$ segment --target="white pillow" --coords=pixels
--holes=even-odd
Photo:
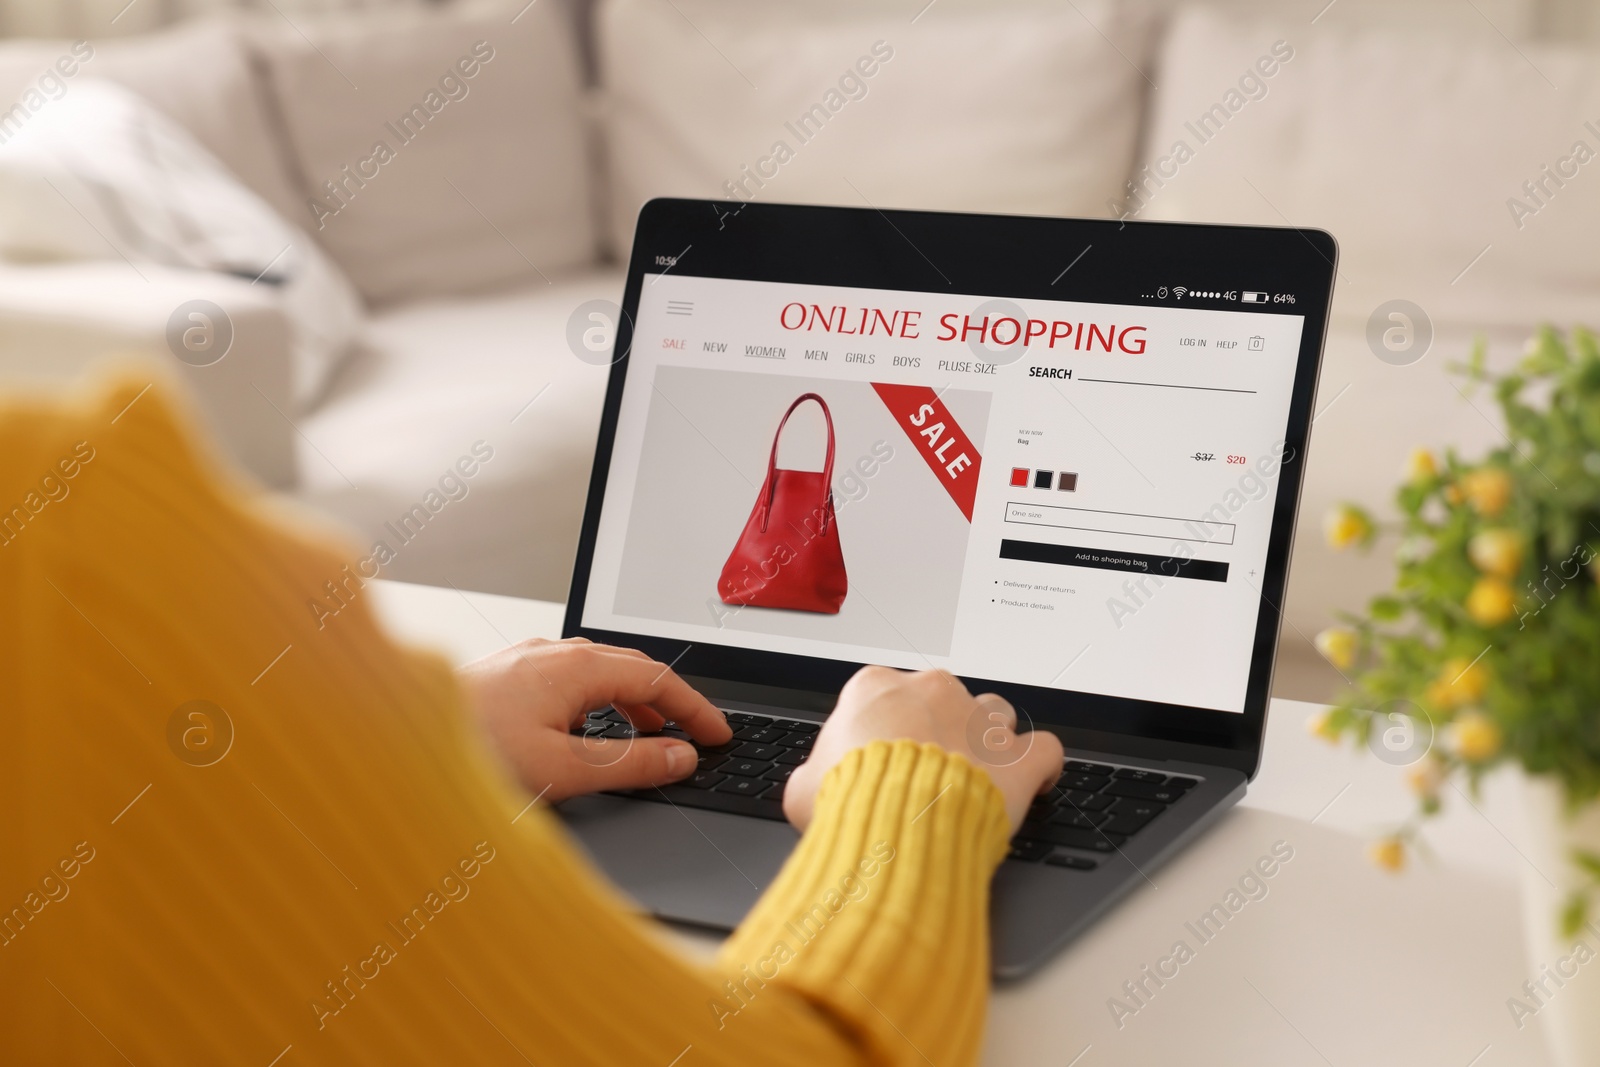
[[[106,41],[9,39],[0,42],[0,108],[10,108],[14,101],[25,101],[29,111],[48,98],[70,93],[80,78],[104,78],[131,90],[179,124],[244,183],[282,215],[302,208],[302,198],[293,185],[240,29],[233,18],[194,19],[152,33]],[[126,19],[103,29],[124,29]]]
[[[769,4],[643,0],[608,0],[598,17],[598,38],[612,184],[609,222],[613,246],[626,253],[641,204],[662,195],[888,207],[1070,215],[1104,211],[1105,200],[1120,193],[1134,154],[1145,83],[1135,64],[1145,64],[1146,23],[1108,0],[1080,1],[1075,9],[1013,4],[987,11],[935,4],[912,21],[916,6],[894,16],[812,5],[797,13]]]
[[[1544,178],[1543,166],[1559,167],[1579,140],[1600,157],[1600,52],[1561,46],[1433,39],[1395,30],[1342,31],[1235,21],[1195,10],[1176,17],[1162,50],[1143,163],[1159,164],[1183,140],[1194,150],[1191,160],[1164,168],[1175,174],[1150,191],[1140,218],[1322,227],[1341,242],[1341,305],[1362,317],[1387,298],[1407,298],[1421,303],[1433,317],[1488,325],[1563,316],[1600,288],[1600,259],[1593,246],[1600,229],[1600,159],[1570,165],[1560,187]],[[1225,122],[1203,144],[1192,127],[1280,42],[1294,53]],[[1523,186],[1532,180],[1547,184],[1541,207]],[[1535,214],[1514,213],[1513,201],[1538,209]]]
[[[362,321],[362,306],[350,283],[304,233],[283,220],[180,127],[135,94],[111,82],[86,77],[32,115],[0,147],[0,255],[15,261],[126,259],[135,270],[140,262],[233,274],[276,289],[294,332],[293,395],[301,409],[313,400],[354,341]]]
[[[592,266],[599,252],[591,189],[594,184],[576,33],[558,4],[495,1],[384,10],[380,19],[367,10],[282,24],[261,38],[266,64],[293,155],[311,198],[297,217],[340,263],[372,304],[547,282],[574,268]]]

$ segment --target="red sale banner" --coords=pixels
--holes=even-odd
[[[875,390],[967,520],[971,522],[981,462],[979,452],[931,387],[922,386],[872,383]]]

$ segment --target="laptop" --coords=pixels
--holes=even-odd
[[[1238,802],[1257,769],[1338,248],[1323,231],[660,199],[642,209],[616,326],[609,381],[563,634],[637,648],[669,664],[728,713],[735,741],[702,755],[693,777],[666,787],[570,799],[559,810],[594,860],[647,910],[668,921],[731,930],[771,882],[798,839],[780,810],[785,780],[804,761],[844,682],[864,664],[953,671],[973,693],[997,692],[1016,706],[1020,730],[1050,730],[1067,753],[1059,785],[1032,806],[993,882],[993,973],[1007,979],[1035,969]],[[634,730],[616,709],[599,709],[578,728],[582,736],[627,739]]]

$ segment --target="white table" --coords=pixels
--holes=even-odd
[[[1263,769],[1242,804],[1203,840],[1164,868],[1038,975],[995,991],[985,1061],[993,1064],[1104,1065],[1234,1065],[1532,1067],[1549,1063],[1537,1021],[1518,1031],[1505,1003],[1532,974],[1524,953],[1518,892],[1520,818],[1513,781],[1493,779],[1475,804],[1455,792],[1428,835],[1436,856],[1397,877],[1377,871],[1363,858],[1366,840],[1410,811],[1399,773],[1372,758],[1330,748],[1306,735],[1302,724],[1316,706],[1278,699],[1271,707]],[[559,636],[563,608],[556,604],[380,581],[367,587],[396,637],[439,649],[459,664],[524,637]],[[1185,927],[1222,899],[1252,864],[1282,840],[1295,854],[1267,884],[1267,895],[1246,905],[1204,945]],[[1114,1021],[1110,998],[1135,1006],[1121,988],[1169,953],[1181,938],[1194,955],[1133,1014]],[[679,935],[691,951],[706,952],[716,942],[703,934]]]

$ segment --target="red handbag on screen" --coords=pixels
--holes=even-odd
[[[717,589],[724,603],[836,614],[846,596],[848,585],[831,494],[831,483],[835,446],[831,413],[821,396],[808,392],[794,400],[780,422],[771,445],[767,475],[752,512],[720,575]],[[821,472],[780,469],[776,466],[777,445],[789,416],[805,401],[815,401],[822,409],[828,432],[826,456]]]

